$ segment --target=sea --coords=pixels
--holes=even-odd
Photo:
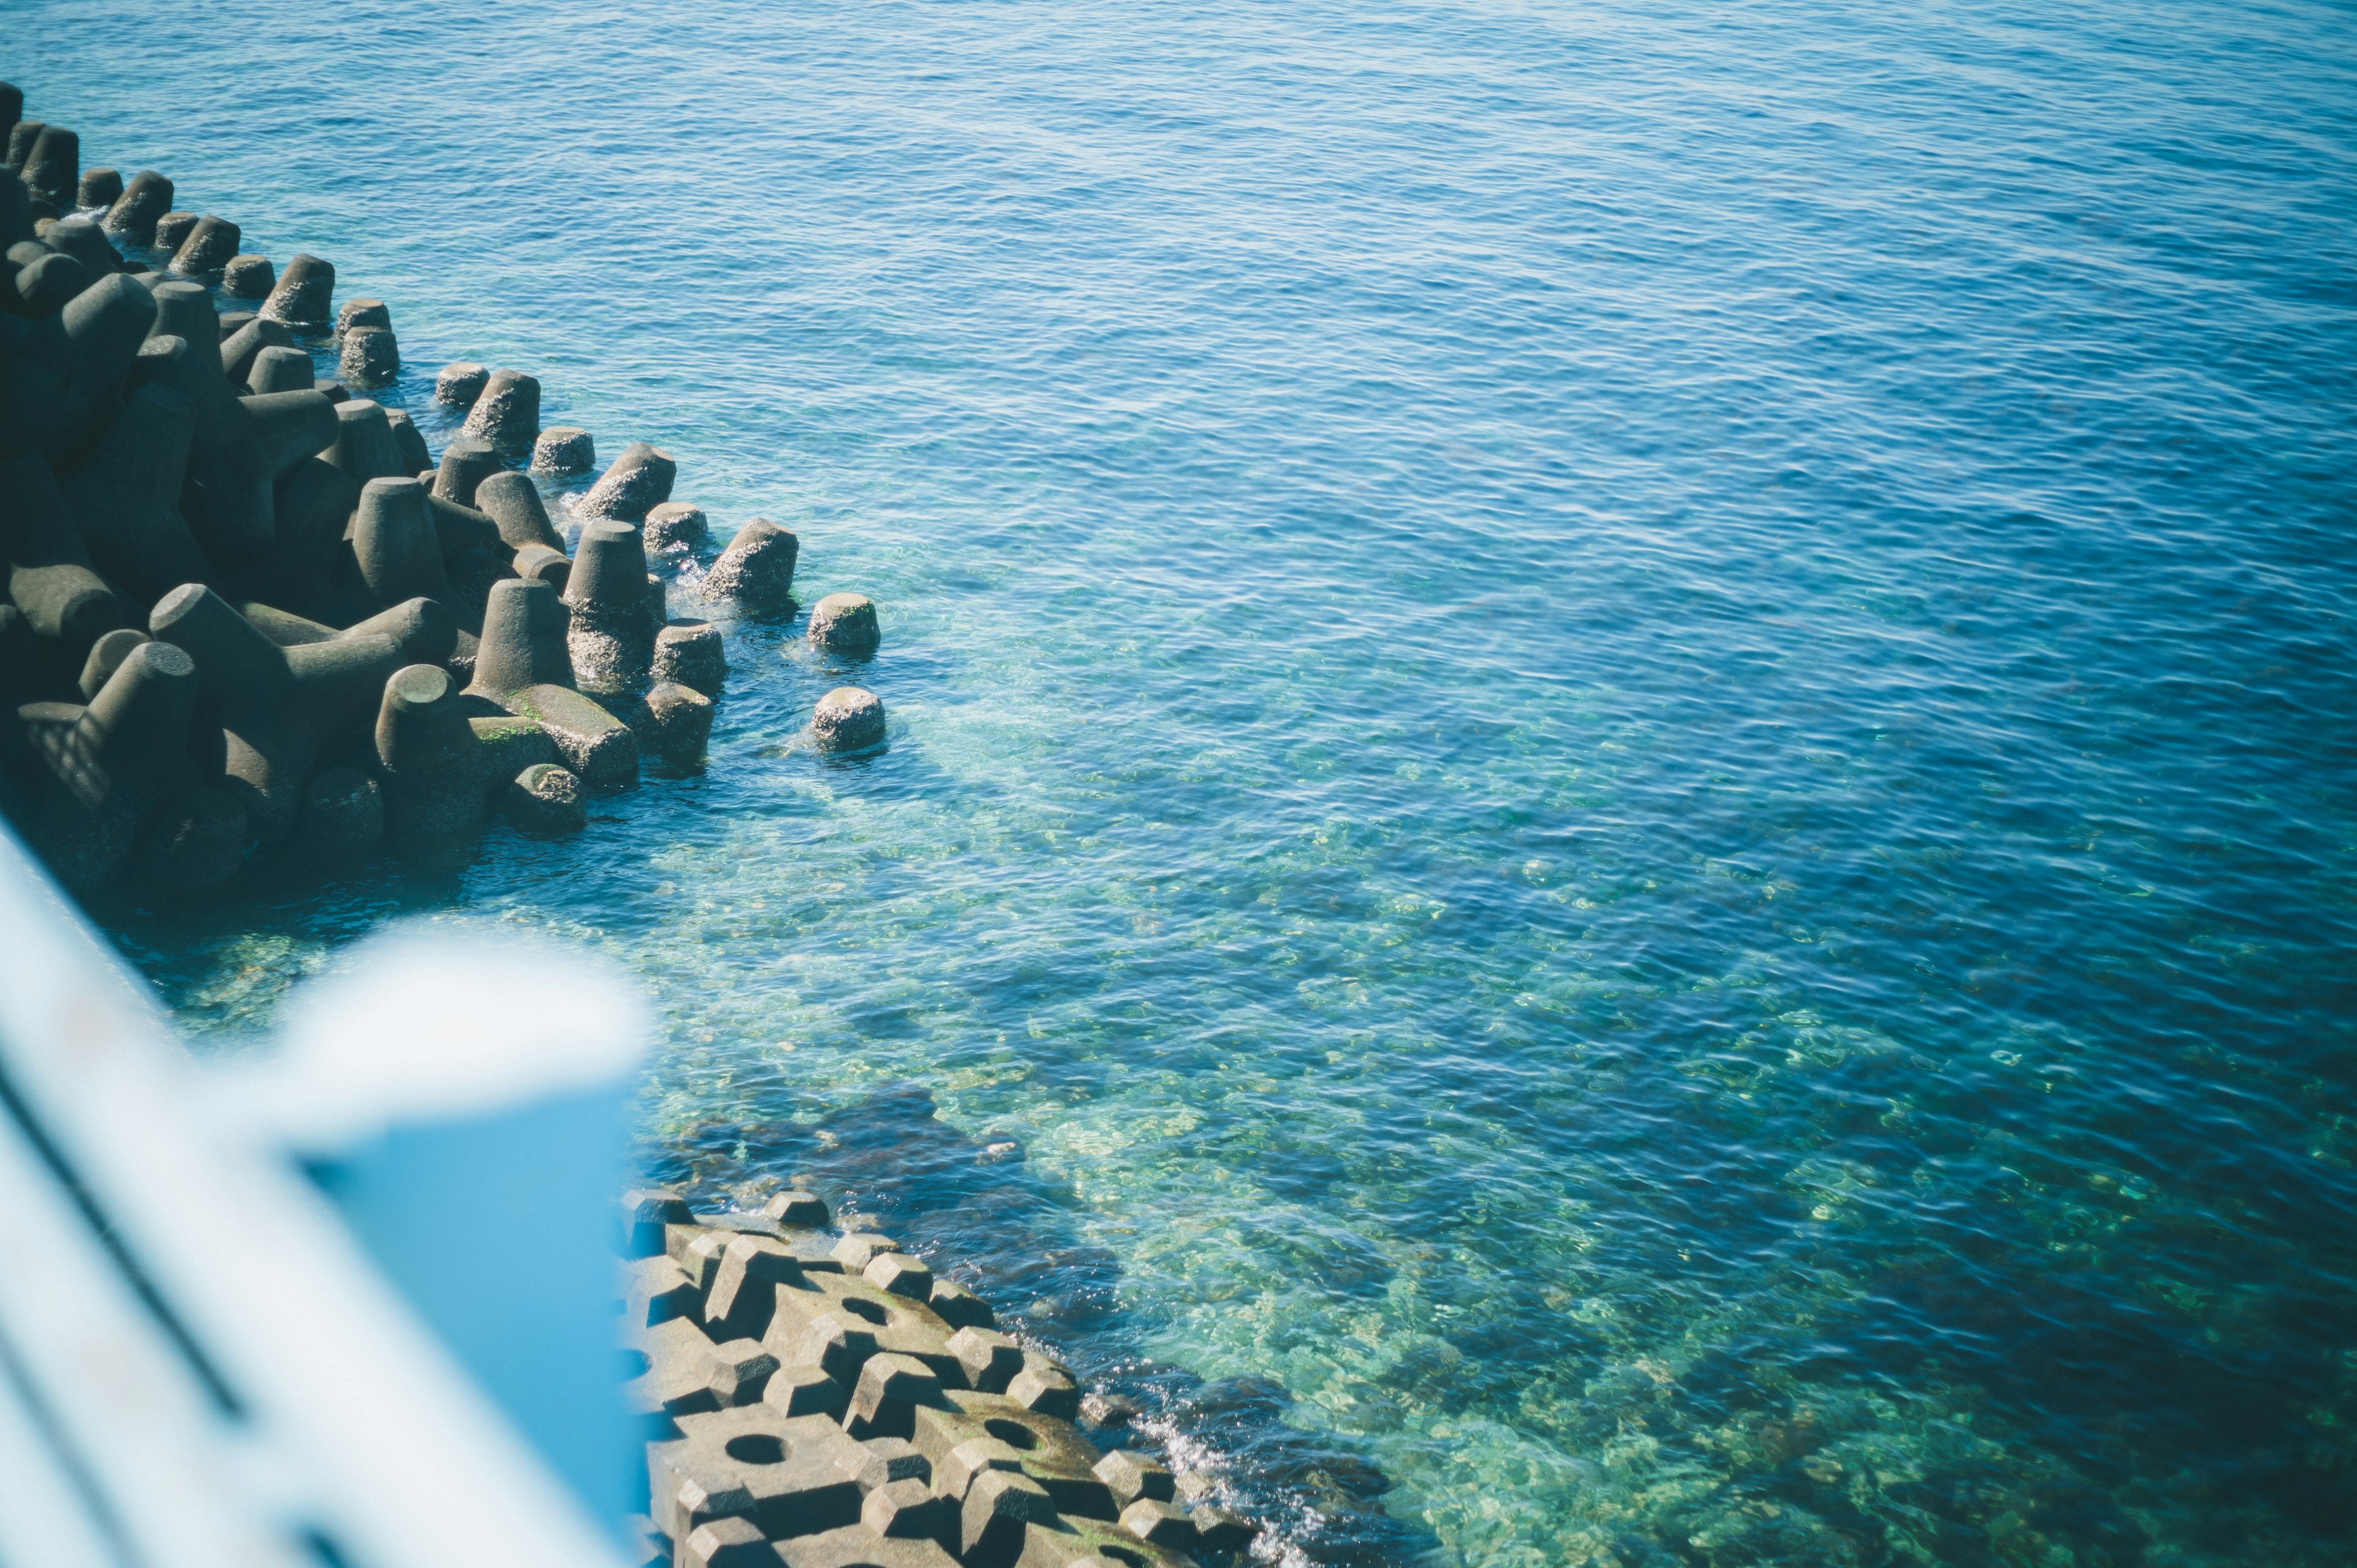
[[[401,921],[577,945],[636,977],[661,1019],[639,1095],[640,1167],[714,1203],[749,1202],[794,1175],[927,1251],[1101,1393],[1099,1440],[1146,1445],[1263,1523],[1265,1563],[1492,1568],[1894,1564],[2326,1567],[2357,1554],[2357,13],[2323,0],[643,0],[640,3],[10,0],[0,70],[96,165],[157,169],[278,263],[304,250],[390,308],[404,366],[386,397],[444,443],[435,371],[468,360],[539,376],[547,422],[662,446],[721,541],[759,515],[801,537],[798,596],[871,596],[883,648],[851,664],[698,591],[710,550],[667,558],[673,617],[719,621],[732,666],[705,766],[595,799],[587,832],[554,844],[493,828],[463,865],[378,862],[331,884],[264,869],[202,904],[110,906],[103,924],[209,1053],[257,1049],[288,991]],[[813,749],[813,703],[844,683],[881,696],[889,744],[847,759]]]

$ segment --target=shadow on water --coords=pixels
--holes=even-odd
[[[1110,1250],[1076,1241],[1067,1196],[1032,1172],[1013,1135],[988,1132],[972,1140],[938,1117],[932,1095],[922,1087],[898,1084],[807,1123],[788,1119],[700,1123],[643,1154],[650,1176],[681,1186],[700,1208],[753,1201],[791,1176],[802,1176],[828,1197],[841,1221],[877,1228],[995,1305],[1007,1331],[1067,1360],[1089,1393],[1082,1421],[1100,1446],[1147,1448],[1178,1471],[1215,1475],[1218,1500],[1275,1529],[1300,1562],[1351,1568],[1426,1560],[1436,1545],[1425,1532],[1385,1513],[1381,1499],[1392,1484],[1378,1467],[1336,1434],[1298,1423],[1296,1402],[1275,1381],[1252,1376],[1211,1381],[1140,1357],[1121,1301],[1119,1262]],[[889,1030],[891,1020],[873,1017],[863,1023]]]

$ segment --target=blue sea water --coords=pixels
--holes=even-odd
[[[338,4],[15,2],[0,69],[97,164],[158,167],[267,254],[330,256],[342,294],[390,301],[422,423],[434,368],[464,357],[539,374],[553,422],[663,444],[722,532],[764,514],[802,536],[802,596],[856,588],[882,607],[881,657],[838,670],[780,623],[730,622],[732,676],[705,772],[599,800],[585,837],[553,847],[495,832],[455,875],[389,864],[337,888],[260,882],[219,906],[117,912],[114,931],[190,1026],[233,1049],[350,940],[397,917],[555,934],[640,975],[665,1021],[644,1097],[649,1165],[724,1196],[800,1169],[967,1267],[1025,1329],[1147,1408],[1142,1433],[1273,1523],[1272,1557],[1463,1564],[2336,1564],[2356,1552],[2357,745],[2349,594],[2357,581],[2357,20],[2327,3],[1407,3]],[[803,736],[814,698],[851,678],[889,704],[889,750],[831,764]],[[684,564],[673,613],[714,613]]]

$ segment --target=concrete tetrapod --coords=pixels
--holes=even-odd
[[[89,463],[65,484],[64,496],[97,564],[145,607],[181,583],[212,581],[213,569],[178,508],[194,428],[187,400],[165,386],[150,385],[135,389],[95,446]]]
[[[197,224],[199,215],[194,211],[177,209],[164,213],[157,221],[154,234],[154,248],[168,254],[176,252]]]
[[[650,509],[668,499],[676,477],[676,464],[669,456],[650,444],[638,441],[627,447],[576,506],[576,514],[585,520],[610,520],[634,523],[642,521]]]
[[[233,256],[224,267],[222,286],[223,292],[235,298],[264,300],[274,292],[276,284],[275,268],[266,256],[248,253]]]
[[[515,579],[493,584],[490,594],[469,691],[500,703],[527,687],[570,684],[572,676],[566,637],[568,615],[551,585],[544,581]]]
[[[249,384],[254,361],[267,349],[292,349],[292,336],[285,325],[254,316],[221,340],[220,356],[224,375],[242,391],[278,390],[288,391],[314,391],[308,382],[277,389],[254,389]],[[225,327],[231,318],[224,317],[222,321]]]
[[[470,408],[482,392],[490,375],[488,368],[479,363],[461,361],[447,365],[437,374],[434,394],[436,402],[459,408]]]
[[[242,238],[238,225],[227,220],[208,214],[192,226],[173,254],[169,270],[178,274],[207,274],[221,272],[239,251]]]
[[[65,212],[72,209],[79,185],[79,137],[76,132],[59,125],[45,125],[32,145],[19,172],[26,188]]]
[[[476,485],[471,504],[490,517],[497,526],[500,538],[510,550],[519,551],[541,546],[563,555],[563,541],[551,521],[536,484],[525,474],[502,469],[481,478]]]
[[[655,618],[650,616],[645,561],[640,530],[627,522],[596,521],[582,529],[565,598],[573,617],[568,639],[576,682],[582,690],[595,693],[624,693],[645,678],[652,654]]]
[[[346,472],[358,486],[378,478],[410,478],[415,471],[406,467],[382,406],[371,400],[354,399],[333,405],[337,427],[334,439],[319,450],[323,459]]]
[[[333,263],[300,252],[292,257],[263,306],[261,315],[296,328],[316,330],[323,328],[329,318],[335,278]],[[170,189],[169,181],[164,183],[165,201],[168,207]]]
[[[436,496],[464,505],[474,506],[479,486],[485,479],[505,469],[498,451],[488,442],[469,437],[453,440],[445,448],[433,486]]]
[[[295,840],[302,850],[312,854],[342,854],[368,849],[382,840],[385,831],[383,790],[373,779],[355,768],[339,768],[321,770],[308,784]]]
[[[706,594],[731,596],[748,607],[759,610],[792,610],[791,585],[800,545],[796,536],[766,519],[756,518],[746,522],[711,569],[704,585]]]
[[[502,450],[517,450],[531,446],[539,431],[541,384],[536,378],[506,368],[493,371],[472,405],[463,428],[466,435]]]
[[[633,723],[640,735],[642,753],[651,752],[675,767],[691,768],[703,760],[714,718],[714,703],[708,696],[688,686],[673,682],[660,682],[651,687],[633,711]]]
[[[884,743],[887,732],[885,707],[876,694],[862,688],[846,686],[834,689],[824,695],[814,707],[812,725],[814,738],[822,751],[845,753],[872,748]]]
[[[580,832],[587,825],[586,795],[578,777],[558,765],[544,763],[529,767],[516,775],[504,792],[502,802],[506,818],[519,831],[533,836],[555,837]]]
[[[48,465],[34,456],[0,463],[0,560],[5,560],[7,596],[21,609],[34,635],[55,646],[65,669],[78,668],[93,641],[108,631],[132,623],[128,608],[97,574],[74,525],[67,501]]]
[[[76,198],[76,205],[84,209],[111,208],[123,193],[124,182],[119,171],[113,168],[103,167],[83,171]]]
[[[102,220],[103,228],[133,246],[145,246],[153,242],[157,220],[172,209],[174,188],[171,180],[155,170],[143,170],[135,174]]]
[[[874,656],[881,641],[875,605],[865,596],[853,593],[837,593],[823,596],[812,609],[806,634],[811,645],[845,658],[866,659]]]
[[[385,681],[375,733],[376,751],[383,782],[387,835],[399,844],[409,845],[446,842],[479,831],[486,811],[488,760],[447,671],[436,666],[419,664],[400,669]]]
[[[512,714],[538,724],[550,736],[564,764],[591,788],[623,787],[636,781],[639,768],[639,748],[635,733],[590,698],[566,686],[545,682],[509,693],[501,703]]]
[[[447,601],[452,596],[440,543],[424,486],[414,479],[385,478],[369,480],[362,488],[351,527],[352,554],[368,597],[375,607],[389,607],[416,596]]]
[[[534,443],[530,467],[533,471],[554,474],[570,474],[587,471],[595,464],[595,446],[591,432],[574,426],[554,426],[542,431]]]
[[[145,817],[187,778],[190,734],[199,686],[198,667],[181,649],[149,641],[131,649],[87,707],[59,703],[32,703],[18,712],[34,748],[55,781],[35,827],[34,843],[62,882],[77,893],[91,892],[113,878],[130,856]]]
[[[321,742],[330,730],[358,722],[377,703],[385,681],[401,664],[401,651],[392,638],[373,634],[281,650],[210,588],[187,584],[160,600],[150,618],[149,629],[156,639],[185,649],[203,675],[203,715],[225,732],[226,774],[263,844],[276,843],[293,828]]]
[[[677,682],[713,697],[718,696],[728,671],[723,640],[716,628],[705,622],[680,622],[664,626],[657,634],[650,673],[653,681]]]
[[[247,390],[255,393],[310,390],[314,380],[309,354],[296,348],[266,346],[256,354],[247,378]]]
[[[121,260],[94,218],[69,217],[51,225],[42,241],[51,251],[70,256],[81,263],[93,278],[121,270]]]
[[[156,320],[149,335],[150,340],[176,337],[185,340],[192,359],[218,372],[221,370],[220,348],[222,334],[210,291],[199,284],[176,281],[160,284],[152,292]]]
[[[649,510],[643,527],[647,546],[657,549],[701,545],[708,539],[708,520],[702,509],[685,502],[667,501]]]
[[[375,387],[390,381],[399,371],[400,360],[396,338],[390,328],[371,327],[348,329],[343,335],[339,351],[339,376],[345,384],[356,387]]]
[[[152,295],[129,275],[117,274],[98,280],[68,300],[61,310],[22,333],[0,393],[0,428],[6,428],[18,445],[56,461],[68,457],[91,427],[108,416],[126,374],[130,372],[156,317]]]

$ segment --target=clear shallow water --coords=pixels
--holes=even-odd
[[[275,258],[310,248],[393,308],[412,407],[448,358],[526,368],[605,451],[655,437],[724,531],[758,511],[803,535],[805,596],[854,586],[883,606],[889,753],[829,767],[796,741],[828,671],[782,626],[739,625],[708,772],[607,800],[584,840],[551,849],[493,834],[470,867],[121,918],[116,930],[189,1023],[233,1043],[345,941],[403,912],[576,937],[645,977],[670,1030],[646,1092],[650,1163],[713,1187],[806,1167],[963,1257],[1044,1337],[1142,1397],[1310,1557],[1481,1563],[2334,1563],[2357,1532],[2352,1272],[2352,456],[2357,27],[2328,5],[1281,6],[1229,0],[1200,8],[1017,4],[596,8],[17,5],[5,71],[98,163],[159,166]],[[1286,1403],[1300,1437],[1260,1453],[1238,1409]]]

